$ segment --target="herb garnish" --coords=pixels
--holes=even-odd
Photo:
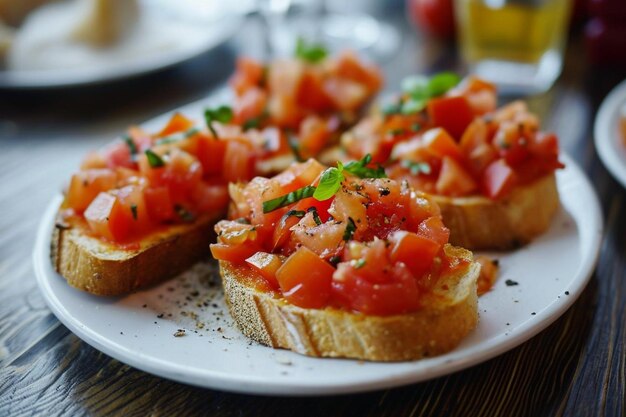
[[[406,133],[406,130],[401,128],[397,128],[399,129],[393,129],[388,131],[389,134],[393,136],[398,136]]]
[[[285,220],[289,217],[292,217],[301,218],[305,216],[306,212],[301,210],[288,210],[283,217]]]
[[[444,94],[459,83],[460,78],[457,74],[450,72],[441,72],[430,77],[422,76],[415,76],[405,78],[402,83],[402,90],[408,95],[408,99],[403,102],[401,106],[401,113],[406,114],[411,114],[419,112],[425,108],[429,99],[440,96]]]
[[[336,194],[345,178],[343,174],[344,167],[342,163],[338,161],[337,163],[337,167],[331,167],[326,169],[322,174],[318,185],[313,195],[313,197],[319,201],[327,200]]]
[[[288,140],[287,141],[290,148],[293,153],[295,158],[297,162],[304,162],[305,159],[301,156],[299,145],[297,141],[296,135],[292,132],[290,131],[286,131],[287,136]]]
[[[296,42],[295,56],[300,59],[312,63],[316,63],[324,59],[328,55],[328,51],[322,44],[314,43],[309,43],[302,38],[298,38]]]
[[[312,197],[317,187],[309,185],[298,189],[291,192],[282,196],[263,202],[263,213],[268,213],[275,210],[289,205],[301,200],[305,198]]]
[[[233,119],[233,113],[232,108],[228,106],[223,105],[213,109],[205,109],[204,115],[207,126],[215,138],[218,138],[217,132],[215,130],[213,126],[213,122],[228,123]]]
[[[191,137],[199,133],[199,129],[194,127],[187,130],[183,132],[178,132],[174,134],[163,137],[157,140],[155,144],[158,145],[169,144],[178,142]]]
[[[179,216],[182,221],[187,222],[192,222],[195,220],[195,216],[183,206],[177,204],[177,205],[174,206],[175,213]]]
[[[131,204],[130,209],[134,220],[137,220],[138,218],[137,205],[135,204]]]
[[[413,124],[412,124],[410,129],[411,129],[412,132],[417,132],[421,129],[421,125],[419,123],[415,123]]]
[[[366,167],[371,163],[372,158],[371,154],[367,154],[364,158],[359,161],[353,161],[346,164],[343,169],[348,172],[360,178],[388,178],[383,167],[379,165],[375,168],[370,168]]]
[[[133,158],[137,155],[138,151],[137,147],[135,143],[132,138],[128,135],[124,135],[122,139],[126,144],[128,147],[130,151],[131,157],[133,157]]]
[[[160,156],[150,149],[146,149],[145,152],[146,157],[147,155],[148,162],[151,168],[157,168],[162,167],[165,165],[165,161],[163,160],[161,156]]]
[[[409,169],[412,175],[426,174],[427,175],[431,173],[432,171],[431,167],[428,163],[424,162],[417,162],[409,160],[402,160],[401,165],[403,167]]]
[[[317,208],[314,206],[307,208],[307,212],[311,212],[313,217],[314,222],[315,220],[316,225],[321,225],[322,223],[321,219],[317,211]]]
[[[353,266],[355,269],[359,269],[365,266],[366,264],[366,263],[365,259],[362,259],[362,258],[355,261],[354,262]]]
[[[343,235],[343,239],[344,241],[348,241],[352,239],[353,235],[356,230],[356,226],[355,223],[351,217],[349,217],[345,231]]]

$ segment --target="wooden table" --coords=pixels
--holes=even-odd
[[[315,398],[287,398],[246,396],[190,387],[141,372],[104,355],[74,336],[49,312],[35,283],[31,257],[36,227],[46,204],[60,189],[87,150],[100,146],[128,126],[205,95],[231,72],[235,51],[255,51],[259,25],[249,22],[233,44],[177,68],[142,78],[104,86],[73,90],[16,92],[0,91],[0,415],[153,415],[356,416],[519,416],[562,415],[579,416],[626,416],[626,192],[610,177],[597,158],[592,142],[592,123],[601,100],[626,74],[615,70],[593,70],[586,65],[581,41],[575,37],[569,47],[564,74],[551,92],[531,99],[531,106],[542,118],[546,127],[559,133],[563,148],[574,156],[591,178],[602,201],[607,226],[598,266],[586,289],[570,310],[543,332],[517,348],[483,364],[449,376],[405,387],[356,395]],[[395,19],[405,36],[401,51],[384,65],[390,90],[398,87],[401,76],[414,72],[454,68],[457,63],[455,52],[444,45],[420,41],[400,16]]]

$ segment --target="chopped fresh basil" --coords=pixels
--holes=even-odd
[[[199,133],[199,129],[194,127],[187,130],[183,132],[179,132],[174,134],[163,137],[157,140],[155,144],[158,145],[168,144],[175,143],[194,136]]]
[[[219,137],[213,126],[213,122],[228,123],[233,119],[233,112],[231,107],[223,105],[218,107],[214,109],[205,109],[204,114],[207,126],[215,138]]]
[[[399,101],[394,103],[390,103],[386,105],[382,108],[382,113],[387,116],[401,113],[402,105]]]
[[[429,99],[440,96],[444,94],[459,83],[460,78],[457,74],[450,72],[441,72],[430,77],[422,76],[415,76],[405,78],[402,83],[402,90],[410,96],[401,104],[401,112],[404,114],[412,114],[422,111],[426,106]]]
[[[415,123],[411,125],[411,131],[413,132],[417,132],[421,129],[421,125],[419,123]]]
[[[406,130],[401,128],[397,128],[399,129],[393,129],[387,132],[391,135],[394,136],[398,136],[406,133]]]
[[[137,205],[135,204],[131,204],[130,209],[134,220],[137,220],[138,218]]]
[[[344,167],[345,171],[360,178],[386,178],[387,176],[383,167],[379,165],[375,168],[370,168],[366,166],[370,163],[372,158],[370,154],[367,154],[364,158],[359,161],[354,161],[347,163]]]
[[[296,135],[292,132],[290,131],[286,131],[286,132],[288,139],[287,141],[290,147],[291,151],[292,151],[297,162],[304,162],[305,160],[302,156],[300,150]]]
[[[295,55],[298,59],[312,63],[316,63],[324,59],[328,55],[328,51],[322,44],[314,43],[309,43],[302,38],[298,38],[296,42]]]
[[[162,167],[165,165],[165,161],[163,160],[161,156],[160,156],[150,149],[145,150],[145,155],[147,156],[148,162],[152,169],[153,168],[157,168]]]
[[[321,219],[317,211],[317,207],[313,206],[309,208],[308,207],[307,212],[311,212],[316,225],[321,225],[322,223]]]
[[[322,174],[318,185],[313,196],[316,200],[321,201],[328,200],[336,194],[345,178],[342,172],[344,168],[341,162],[337,162],[338,167],[331,167],[326,169]]]
[[[137,155],[138,151],[137,147],[135,143],[132,138],[128,135],[124,135],[123,138],[122,138],[128,147],[130,151],[131,157],[135,157]]]
[[[301,210],[288,210],[283,217],[286,219],[286,218],[294,216],[293,217],[301,218],[305,216],[306,212]]]
[[[182,221],[187,222],[192,222],[195,220],[195,216],[183,206],[177,204],[177,205],[173,206],[176,213]]]
[[[355,269],[359,269],[365,266],[366,264],[366,263],[365,259],[362,259],[362,258],[355,261],[354,261],[353,265]]]
[[[263,202],[263,213],[268,213],[280,208],[287,206],[301,200],[305,198],[312,197],[317,187],[309,185],[298,189],[277,198]]]
[[[402,167],[409,169],[412,175],[426,174],[427,175],[431,173],[432,171],[431,167],[428,163],[424,162],[417,162],[409,160],[404,160],[400,163]]]
[[[345,231],[343,235],[343,239],[344,241],[348,241],[352,239],[353,235],[356,230],[356,226],[355,223],[351,217],[349,217],[348,220]]]

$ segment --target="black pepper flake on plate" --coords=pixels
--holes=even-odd
[[[184,329],[179,329],[172,335],[175,337],[182,337],[186,335],[186,333]]]
[[[532,312],[531,315],[536,315],[536,312]]]
[[[571,293],[569,291],[564,291],[566,292],[563,294],[568,295]]]
[[[519,283],[513,280],[507,279],[505,282],[506,285],[509,286],[515,286],[519,285]]]

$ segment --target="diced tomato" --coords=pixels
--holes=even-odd
[[[203,134],[197,136],[197,156],[202,166],[203,173],[206,179],[207,178],[221,173],[223,169],[226,149],[227,141],[214,138],[211,136]]]
[[[325,167],[314,159],[310,159],[302,163],[295,163],[281,173],[272,178],[281,185],[282,189],[285,194],[313,183],[319,176],[325,168]]]
[[[152,146],[153,140],[151,135],[143,130],[141,127],[135,126],[131,126],[128,130],[128,135],[132,140],[135,144],[139,153],[141,153]]]
[[[262,83],[264,76],[264,68],[261,63],[249,57],[242,56],[237,59],[236,66],[236,70],[233,76],[230,78],[229,83],[235,91],[237,95],[242,95],[249,89],[258,86]]]
[[[229,182],[248,181],[254,176],[254,156],[252,146],[248,143],[235,140],[231,140],[227,142],[223,164],[223,179]]]
[[[355,110],[363,105],[369,96],[369,91],[364,85],[348,79],[336,78],[330,78],[326,80],[325,79],[323,87],[325,92],[330,98],[336,107],[341,110]]]
[[[480,255],[474,257],[476,262],[480,263],[481,267],[479,277],[477,281],[477,291],[478,295],[482,295],[491,290],[497,278],[499,269],[497,262],[486,256]]]
[[[97,235],[114,242],[118,242],[124,240],[129,234],[132,221],[132,213],[124,208],[119,202],[116,196],[109,193],[101,192],[93,201],[86,210],[84,215],[92,231]]]
[[[177,112],[170,119],[168,123],[158,134],[159,137],[167,136],[178,132],[182,132],[187,130],[194,126],[194,122]]]
[[[442,97],[429,100],[427,106],[427,111],[431,121],[434,126],[443,128],[455,138],[460,139],[468,125],[473,121],[474,115],[467,99],[461,95],[454,97]]]
[[[464,159],[461,149],[454,139],[451,137],[445,129],[439,127],[428,130],[422,135],[422,141],[425,147],[440,158],[447,156],[451,157],[458,161],[462,161]]]
[[[339,254],[342,250],[344,245],[344,235],[346,231],[347,223],[339,222],[328,222],[317,225],[314,220],[312,213],[308,213],[297,225],[292,228],[291,239],[283,249],[283,254],[289,254],[300,246],[306,247],[324,259],[328,259]]]
[[[330,208],[335,198],[331,198],[323,201],[320,201],[312,197],[300,200],[294,207],[294,210],[308,211],[314,208],[317,212],[322,222],[325,222],[329,219],[330,215],[328,211]]]
[[[410,193],[409,204],[409,213],[410,213],[407,225],[407,230],[415,231],[421,222],[432,216],[438,216],[440,212],[439,206],[435,203],[429,195],[414,191]]]
[[[529,149],[534,155],[538,155],[547,157],[552,156],[558,156],[559,152],[559,145],[557,136],[553,133],[538,133],[534,138],[534,139],[529,145]]]
[[[471,153],[475,149],[480,146],[488,143],[486,122],[481,118],[476,118],[465,130],[462,136],[459,144],[463,152],[467,155]]]
[[[144,196],[146,203],[146,205],[150,218],[156,222],[164,222],[173,220],[175,216],[173,205],[168,188],[164,186],[160,186],[162,187],[148,188],[144,191]]]
[[[316,112],[323,112],[332,107],[333,103],[324,89],[324,82],[321,73],[310,70],[303,75],[299,88],[296,93],[296,102],[301,106]]]
[[[388,255],[388,251],[384,241],[378,240],[368,244],[352,243],[347,250],[349,262],[341,262],[333,276],[332,287],[332,295],[335,302],[352,310],[368,314],[382,315],[399,314],[419,309],[420,295],[416,279],[404,263],[392,263]]]
[[[496,160],[499,156],[497,151],[489,144],[484,143],[479,145],[472,150],[467,157],[467,164],[471,172],[475,177],[473,178],[481,178],[483,172],[489,164]]]
[[[303,111],[298,106],[293,96],[286,94],[275,93],[270,97],[268,104],[268,110],[271,117],[271,121],[278,126],[295,129],[297,128],[304,115]]]
[[[282,265],[282,262],[279,256],[265,252],[258,252],[246,259],[246,263],[257,269],[264,278],[271,284],[274,289],[278,289],[279,285],[275,274]]]
[[[504,159],[499,159],[490,164],[485,170],[482,183],[485,193],[491,198],[496,199],[501,197],[508,193],[513,187],[515,185],[516,179],[515,173],[512,168],[508,165]]]
[[[477,189],[477,184],[469,173],[457,162],[453,159],[446,156],[444,158],[436,185],[436,190],[438,194],[453,196],[461,196],[469,194]]]
[[[118,167],[134,168],[136,166],[133,160],[131,150],[128,144],[122,141],[117,141],[107,146],[103,151],[105,160],[107,161],[107,167],[111,169]]]
[[[220,220],[215,226],[215,230],[218,236],[218,242],[230,245],[245,245],[259,243],[259,228],[249,224],[228,220]]]
[[[443,223],[441,216],[433,216],[421,222],[418,228],[417,234],[423,237],[427,238],[436,242],[441,245],[448,243],[450,232],[449,230]]]
[[[316,254],[306,247],[301,247],[286,260],[276,273],[276,277],[285,298],[292,304],[305,308],[321,308],[325,306],[330,298],[332,277],[335,270],[330,264],[323,260]]]
[[[143,198],[143,192],[140,187],[132,186],[128,186],[118,190],[104,193],[100,193],[85,211],[85,218],[91,229],[97,235],[114,242],[120,242],[132,235],[146,231],[149,226],[148,216],[145,202]]]
[[[235,100],[234,109],[234,123],[243,124],[252,120],[257,119],[264,113],[267,103],[267,93],[258,87],[251,87]]]
[[[107,191],[115,187],[117,178],[115,172],[109,169],[89,169],[80,171],[73,175],[67,193],[66,201],[69,207],[80,213],[85,210],[100,192]]]
[[[166,186],[169,188],[170,196],[174,203],[185,203],[190,197],[191,192],[202,179],[202,166],[196,158],[188,153],[173,147],[167,154],[160,156],[166,165],[159,167],[152,167],[149,162],[146,155],[142,154],[139,158],[139,163],[140,171],[149,181],[152,187]]]
[[[201,181],[195,185],[191,193],[191,199],[198,211],[209,213],[224,212],[230,201],[226,184],[209,184],[203,181]]]
[[[336,62],[336,72],[339,77],[349,79],[365,85],[372,93],[377,91],[381,88],[383,81],[383,77],[378,68],[372,65],[368,65],[360,61],[356,54],[349,51],[345,51],[338,56]]]
[[[312,115],[307,117],[301,122],[298,137],[298,147],[301,158],[308,158],[313,157],[319,153],[327,144],[333,132],[329,130],[327,121],[315,115]]]
[[[394,242],[390,255],[392,262],[403,262],[417,279],[429,271],[435,257],[440,250],[442,245],[435,241],[417,234],[405,231],[397,231],[389,237],[390,241]]]
[[[301,219],[293,215],[288,217],[286,212],[274,229],[273,238],[272,250],[276,250],[282,247],[288,240],[291,234],[291,228],[297,224]]]
[[[253,255],[261,249],[259,246],[253,244],[241,245],[230,245],[222,243],[215,243],[210,245],[210,249],[213,257],[218,260],[220,260],[238,263],[243,263],[248,258]]]

